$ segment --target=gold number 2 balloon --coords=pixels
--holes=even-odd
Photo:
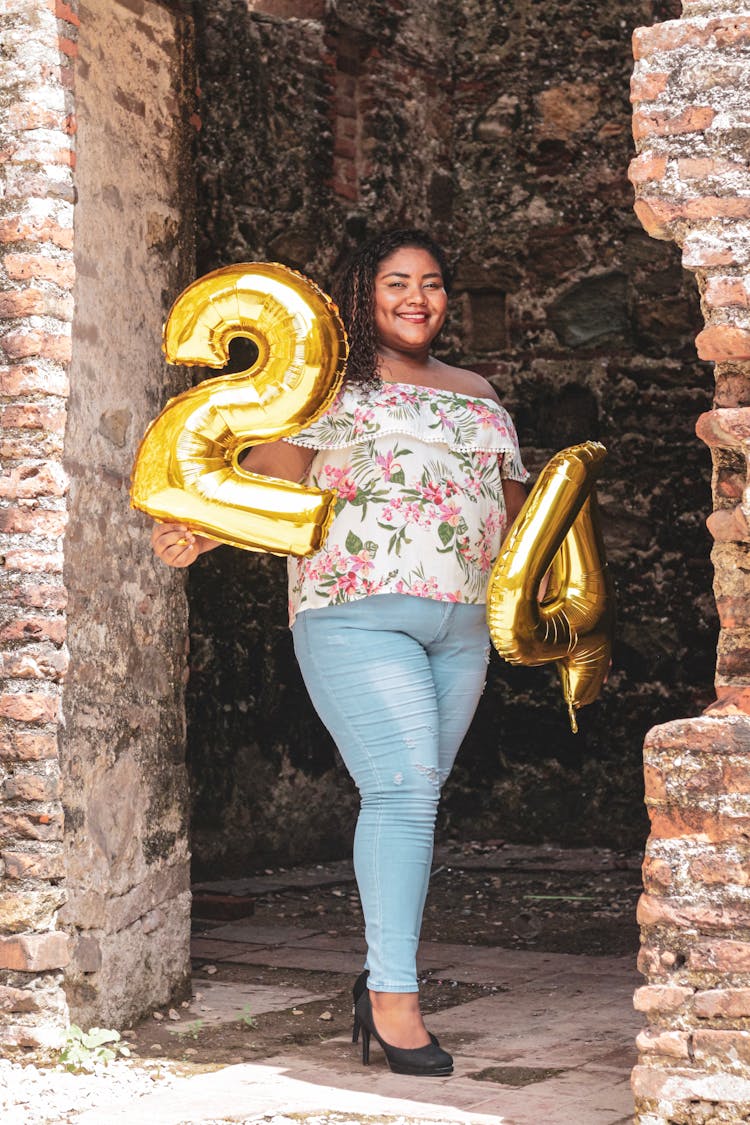
[[[493,568],[488,589],[488,620],[492,641],[500,655],[514,664],[539,665],[556,660],[573,732],[578,729],[574,710],[596,700],[609,669],[614,621],[614,594],[607,569],[593,488],[607,450],[599,443],[588,442],[560,451],[545,466],[518,517]],[[537,598],[541,579],[551,567],[548,591],[541,604]]]
[[[333,515],[336,493],[247,472],[238,463],[247,447],[293,435],[326,411],[340,386],[348,351],[344,329],[335,304],[311,280],[284,266],[272,263],[246,263],[225,267],[199,278],[182,292],[172,307],[164,327],[163,349],[168,363],[224,367],[232,338],[249,337],[259,349],[255,363],[243,372],[210,379],[170,400],[147,430],[136,456],[132,477],[131,504],[158,520],[183,522],[202,535],[246,549],[277,554],[308,555],[320,548]]]

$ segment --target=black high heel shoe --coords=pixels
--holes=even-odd
[[[381,1037],[375,1027],[369,992],[365,990],[360,996],[355,1006],[355,1016],[362,1031],[362,1058],[364,1066],[369,1064],[369,1049],[371,1035],[376,1038],[384,1052],[390,1069],[394,1073],[415,1076],[449,1076],[453,1071],[453,1057],[433,1042],[418,1048],[409,1049],[396,1047],[386,1043]]]
[[[356,1005],[361,995],[366,991],[369,974],[369,970],[365,969],[357,978],[354,983],[352,990],[353,996],[353,1020],[352,1043],[356,1044],[358,1042],[360,1030],[360,1020],[356,1011]],[[428,1032],[432,1043],[436,1046],[439,1046],[439,1039],[432,1033]]]
[[[366,990],[369,970],[365,969],[357,978],[354,983],[352,990],[353,996],[353,1020],[352,1043],[357,1043],[359,1038],[360,1028],[360,1021],[356,1011],[356,1006],[359,999]]]

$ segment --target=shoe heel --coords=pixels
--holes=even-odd
[[[360,1021],[355,1011],[354,1017],[352,1035],[352,1043],[355,1044],[358,1042],[360,1030]]]
[[[363,1065],[369,1065],[370,1032],[368,1028],[362,1025],[362,1059]]]

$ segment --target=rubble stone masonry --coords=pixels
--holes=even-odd
[[[656,238],[674,240],[681,246],[684,266],[696,274],[706,324],[697,337],[698,354],[716,365],[715,408],[699,417],[697,429],[713,458],[713,508],[707,524],[714,538],[715,593],[721,623],[716,678],[717,703],[700,718],[670,722],[650,730],[645,743],[646,799],[652,825],[644,865],[644,892],[638,909],[643,938],[639,965],[648,982],[636,993],[636,1006],[647,1015],[648,1027],[639,1037],[640,1062],[632,1076],[640,1125],[750,1121],[750,637],[748,573],[748,451],[750,447],[750,136],[750,4],[703,2],[683,4],[683,17],[634,32],[633,129],[638,153],[629,170],[637,194],[635,209],[646,230]]]

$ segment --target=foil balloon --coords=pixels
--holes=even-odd
[[[575,710],[596,700],[609,669],[614,621],[614,597],[598,521],[594,485],[607,450],[600,443],[589,442],[560,451],[545,466],[512,528],[493,569],[488,590],[488,620],[492,641],[500,655],[513,664],[536,665],[556,661],[573,731],[578,731]],[[538,595],[541,580],[549,569],[550,577],[546,595],[540,603]]]
[[[238,463],[249,446],[294,435],[326,411],[340,386],[348,352],[345,333],[335,304],[312,281],[284,266],[271,263],[246,263],[225,267],[201,277],[182,292],[171,309],[164,327],[163,349],[169,364],[224,367],[232,338],[248,337],[259,350],[254,364],[245,371],[208,380],[170,400],[148,428],[137,453],[132,475],[131,504],[158,520],[181,522],[207,537],[250,550],[306,556],[320,548],[334,514],[335,493],[248,472]]]

